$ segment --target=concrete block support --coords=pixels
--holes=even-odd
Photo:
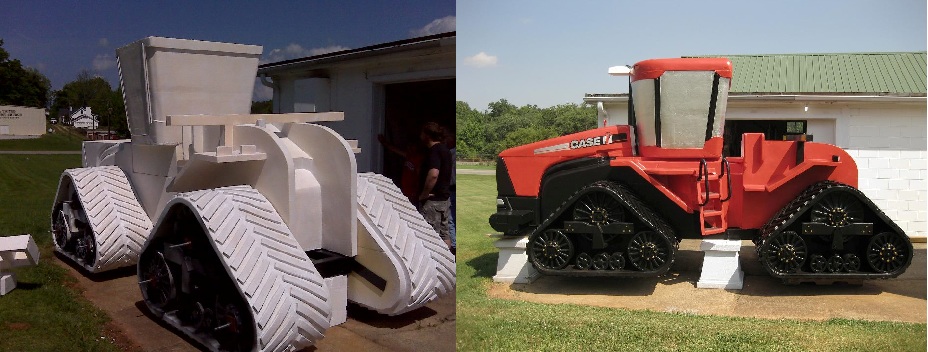
[[[497,274],[492,278],[496,282],[523,284],[531,283],[540,275],[530,262],[526,252],[526,247],[528,240],[528,236],[512,237],[504,237],[498,234],[498,239],[494,244],[499,250],[499,255],[497,267]]]
[[[15,278],[12,273],[4,273],[0,272],[0,296],[5,295],[11,291],[16,287],[16,283]]]
[[[347,319],[347,300],[348,282],[347,275],[340,275],[324,279],[329,290],[330,296],[329,300],[331,307],[330,326],[335,326],[345,323]]]
[[[31,235],[20,235],[16,236],[0,237],[0,296],[6,295],[16,287],[15,277],[9,270],[16,267],[29,266],[37,265],[39,258],[39,251]]]
[[[697,284],[697,288],[740,290],[743,286],[743,279],[744,275],[741,269],[739,252],[741,247],[741,241],[736,239],[734,240],[716,239],[703,239],[699,249],[705,252],[704,260],[700,278]]]

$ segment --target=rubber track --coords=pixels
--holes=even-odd
[[[151,231],[152,223],[138,201],[124,172],[116,166],[102,166],[98,167],[66,169],[61,177],[63,182],[65,177],[70,178],[89,222],[97,248],[96,259],[93,265],[84,264],[85,269],[91,272],[101,272],[136,264],[143,246]],[[78,263],[75,257],[59,248],[55,243],[56,250]],[[64,200],[56,199],[55,205]]]
[[[663,218],[651,209],[632,192],[622,185],[614,182],[606,181],[597,181],[585,187],[581,188],[563,202],[551,213],[547,219],[530,234],[530,237],[546,229],[550,226],[583,195],[598,188],[612,191],[624,205],[626,210],[630,211],[643,223],[648,227],[662,235],[677,249],[679,244],[673,229],[666,222]]]
[[[754,241],[758,258],[763,261],[763,254],[767,239],[791,226],[799,218],[810,210],[820,196],[833,191],[841,190],[850,193],[856,197],[880,219],[886,223],[892,230],[906,238],[908,238],[902,230],[865,195],[858,189],[838,182],[830,181],[823,181],[811,185],[777,212],[760,230],[760,235]],[[784,278],[800,278],[806,276],[813,277],[833,278],[850,277],[856,275],[848,274],[774,274],[764,265],[773,276]],[[882,274],[864,274],[859,276],[873,275],[874,277],[891,276]],[[894,277],[904,272],[904,268],[890,277]],[[913,253],[910,247],[909,253]]]
[[[257,345],[255,349],[261,351],[273,351],[294,350],[309,346],[322,337],[329,324],[331,313],[328,287],[271,203],[260,193],[249,186],[234,186],[179,194],[168,205],[182,201],[190,206],[192,211],[200,218],[217,253],[250,307],[255,326]]]
[[[392,261],[403,266],[397,268],[400,272],[405,271],[408,278],[411,291],[402,297],[409,297],[409,301],[400,301],[388,310],[377,310],[384,314],[401,314],[425,305],[437,296],[442,296],[455,291],[456,278],[454,258],[444,242],[390,179],[378,174],[370,173],[358,174],[358,220],[375,239]]]

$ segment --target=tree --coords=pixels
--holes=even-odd
[[[264,101],[253,101],[251,107],[251,114],[269,114],[273,112],[273,100],[266,100]]]
[[[37,70],[32,68],[24,67],[18,59],[10,60],[10,55],[2,46],[4,41],[0,38],[0,105],[17,105],[41,108],[45,108],[48,101],[48,95],[51,85],[50,80]]]
[[[493,160],[498,153],[505,149],[538,141],[591,129],[597,127],[597,116],[595,108],[588,105],[564,104],[546,108],[540,108],[534,104],[517,107],[503,98],[498,101],[490,103],[486,111],[481,112],[460,101],[456,102],[457,134],[457,153],[460,158],[471,160]]]

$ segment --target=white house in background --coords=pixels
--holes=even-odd
[[[398,156],[385,152],[375,137],[382,132],[390,142],[401,146],[418,141],[419,128],[424,122],[433,121],[448,127],[453,134],[455,123],[455,31],[440,34],[409,39],[303,58],[259,65],[258,74],[264,84],[273,88],[273,113],[344,111],[345,121],[326,124],[348,139],[357,139],[362,152],[356,156],[358,172],[375,171],[392,178],[398,177],[402,161]]]
[[[741,134],[747,132],[763,132],[767,139],[781,139],[790,134],[808,134],[813,141],[833,144],[846,150],[856,161],[859,171],[859,188],[911,237],[926,237],[928,176],[925,171],[928,145],[926,115],[926,52],[894,53],[787,54],[779,55],[714,55],[710,57],[728,57],[733,63],[733,80],[727,106],[724,152],[728,155],[740,155]],[[599,107],[599,121],[606,120],[608,124],[628,124],[628,94],[587,94],[583,101]]]
[[[71,113],[70,117],[71,125],[76,128],[85,128],[83,129],[93,130],[98,128],[99,122],[98,116],[93,114],[90,107],[83,107]]]

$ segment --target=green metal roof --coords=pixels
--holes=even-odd
[[[796,93],[800,94],[831,93],[898,95],[926,95],[926,52],[898,52],[896,53],[844,53],[822,54],[777,54],[755,55],[709,55],[688,57],[728,57],[733,63],[733,78],[732,93],[750,93],[765,94]]]

